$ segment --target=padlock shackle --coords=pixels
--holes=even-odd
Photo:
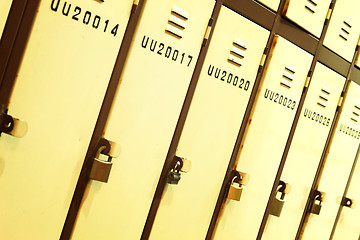
[[[235,171],[237,170],[232,170],[231,176],[231,180],[230,185],[234,182],[241,184],[240,183],[241,179],[242,181],[242,177],[240,173],[241,172]]]
[[[108,153],[109,155],[111,149],[111,145],[109,141],[103,138],[101,138],[98,143],[96,149],[95,158],[98,158],[100,154],[103,154],[108,156]],[[110,155],[109,158],[111,158]]]
[[[178,172],[182,169],[184,162],[183,164],[183,159],[177,156],[174,156],[173,159],[173,165],[171,169],[172,169]]]
[[[286,184],[284,181],[280,180],[279,182],[277,191],[283,193],[284,193],[285,190],[287,185]]]

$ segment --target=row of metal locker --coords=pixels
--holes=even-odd
[[[250,0],[182,0],[129,0],[125,1],[91,0],[1,0],[0,5],[0,202],[0,238],[8,240],[33,239],[260,239],[360,239],[360,208],[355,203],[360,200],[360,164],[357,164],[360,133],[360,80],[355,73],[359,72],[359,39],[360,27],[359,2],[355,0],[265,0],[257,2]],[[307,52],[277,32],[280,19],[284,19],[317,41],[315,52]],[[232,6],[243,7],[250,2],[276,16],[269,30],[235,11]],[[328,49],[349,68],[345,76],[318,60],[321,47]]]

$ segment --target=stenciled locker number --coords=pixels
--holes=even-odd
[[[214,234],[214,239],[256,239],[256,238],[276,174],[287,139],[298,105],[300,98],[310,66],[312,56],[284,39],[277,36],[273,43],[270,63],[263,77],[263,82],[261,87],[258,91],[258,100],[254,104],[254,109],[249,121],[247,133],[243,142],[243,147],[239,153],[236,171],[250,175],[249,183],[243,188],[241,196],[235,201],[231,198],[226,200],[223,212],[220,216],[216,230]]]
[[[335,221],[341,200],[358,148],[360,140],[360,126],[359,122],[360,110],[360,86],[353,82],[349,84],[340,118],[335,130],[328,155],[320,178],[318,181],[317,191],[322,192],[325,197],[322,203],[316,202],[316,198],[311,205],[321,205],[321,209],[317,212],[311,211],[310,215],[303,234],[302,239],[312,239],[316,238],[323,239],[327,239],[331,236],[332,227]]]
[[[21,139],[3,133],[0,137],[0,194],[5,197],[0,198],[0,239],[55,239],[59,238],[85,154],[94,128],[115,61],[130,14],[133,1],[101,1],[78,0],[74,1],[54,0],[44,0],[40,3],[16,80],[8,108],[8,114],[23,121],[18,123],[27,123],[28,131]],[[81,12],[76,20],[74,17],[81,8]],[[117,26],[116,35],[110,32]],[[15,125],[14,134],[19,129]]]
[[[74,229],[73,239],[140,239],[162,169],[189,85],[215,3],[213,0],[186,1],[174,0],[147,0],[144,4],[136,31],[121,78],[122,80],[115,98],[105,131],[104,138],[117,143],[121,152],[118,158],[113,160],[113,165],[107,184],[91,181]]]
[[[297,126],[290,147],[280,179],[291,186],[291,192],[285,196],[279,215],[276,215],[270,212],[262,238],[263,240],[281,239],[285,240],[290,239],[295,239],[297,231],[315,175],[331,126],[334,120],[335,113],[345,81],[345,78],[318,62],[315,68]],[[269,208],[275,210],[275,202]]]
[[[11,5],[13,1],[11,0],[2,0],[0,3],[0,41],[7,19],[11,6]]]
[[[190,171],[182,173],[180,181],[176,184],[168,184],[162,198],[149,239],[205,239],[206,234],[228,164],[255,79],[266,43],[268,38],[269,32],[226,7],[222,7],[214,31],[191,105],[176,153],[176,156],[183,158],[192,163]],[[175,215],[177,224],[170,221]],[[182,229],[178,234],[174,234],[178,229]]]

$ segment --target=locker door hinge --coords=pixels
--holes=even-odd
[[[343,102],[343,97],[342,95],[339,99],[338,105],[336,106],[341,107]]]
[[[307,76],[304,87],[307,88],[308,88],[310,81],[310,76]]]
[[[137,6],[138,8],[139,2],[141,0],[134,0],[133,3],[131,11],[132,14],[136,12]]]
[[[210,18],[208,24],[207,28],[206,29],[203,41],[202,46],[206,46],[207,43],[211,32],[212,27],[214,20],[213,18]]]
[[[264,66],[267,55],[266,53],[263,53],[260,63],[260,66],[263,67]]]

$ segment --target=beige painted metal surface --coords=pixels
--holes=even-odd
[[[267,240],[278,239],[282,239],[286,240],[295,238],[313,181],[330,128],[338,104],[345,80],[343,77],[321,64],[317,63],[301,113],[300,117],[283,170],[280,180],[291,184],[292,188],[291,193],[286,196],[284,205],[280,217],[269,216],[262,239]]]
[[[346,197],[354,201],[352,208],[346,207],[342,207],[338,223],[335,227],[335,231],[332,239],[335,240],[344,240],[342,239],[351,240],[358,240],[359,235],[360,231],[360,223],[359,219],[360,211],[360,190],[359,192],[360,186],[360,165],[358,159],[354,173],[352,177]]]
[[[260,2],[274,11],[278,11],[277,10],[280,3],[280,0],[258,0],[256,1]]]
[[[243,147],[239,154],[239,159],[237,167],[238,171],[246,173],[250,175],[250,181],[244,188],[240,201],[226,200],[222,216],[220,217],[217,229],[214,239],[255,239],[257,235],[270,193],[292,123],[311,63],[312,56],[284,39],[278,36],[276,45],[273,46],[273,55],[269,66],[265,73],[265,78],[262,85],[259,90],[259,96],[252,116],[250,120]]]
[[[136,33],[122,77],[122,82],[118,90],[107,125],[104,137],[119,144],[120,148],[120,156],[113,161],[113,166],[108,183],[91,182],[76,224],[73,239],[139,239],[141,235],[160,175],[191,78],[214,5],[216,1],[210,0],[187,1],[173,0],[169,1],[147,0],[145,4]],[[175,20],[179,24],[172,24]]]
[[[348,178],[352,165],[354,161],[359,144],[360,132],[360,123],[359,121],[360,105],[359,101],[360,97],[360,86],[353,82],[351,82],[347,94],[342,112],[337,126],[335,130],[335,134],[331,144],[330,149],[319,184],[318,190],[326,193],[326,202],[322,204],[320,215],[310,214],[302,239],[329,239],[331,232],[338,210],[339,206]]]
[[[5,26],[9,11],[10,11],[11,5],[13,1],[11,0],[1,0],[0,5],[0,40]]]
[[[151,234],[150,239],[205,239],[212,215],[233,148],[254,82],[263,52],[268,38],[269,32],[239,15],[226,7],[222,7],[209,48],[181,138],[175,155],[188,158],[192,163],[192,168],[188,173],[184,173],[178,185],[168,185],[162,199]],[[235,57],[241,62],[241,66],[232,62]],[[176,215],[176,225],[172,220]],[[182,229],[180,234],[173,233]]]
[[[108,83],[127,22],[131,11],[132,1],[105,2],[81,0],[73,1],[42,0],[40,5],[10,101],[9,114],[28,122],[28,133],[22,138],[16,138],[2,133],[0,139],[0,194],[7,197],[0,198],[0,239],[58,239],[61,232],[71,199]]]
[[[325,21],[330,4],[331,0],[290,0],[287,6],[285,16],[287,17],[308,31],[314,35],[319,38]]]
[[[358,10],[360,7],[360,2],[357,0],[342,0],[336,2],[330,21],[329,25],[324,41],[324,45],[332,50],[350,62],[351,62],[354,54],[357,42],[359,38],[360,28],[360,16]]]

